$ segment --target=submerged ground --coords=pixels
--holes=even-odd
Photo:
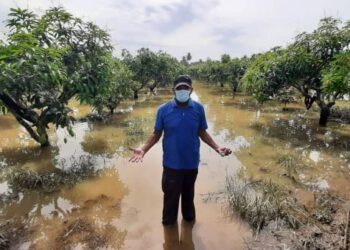
[[[157,106],[173,97],[169,91],[159,91],[157,96],[143,98],[135,103],[125,103],[122,108],[129,112],[118,114],[108,121],[87,121],[83,119],[76,123],[74,129],[76,136],[72,138],[63,130],[51,131],[51,147],[44,149],[38,148],[12,116],[0,116],[0,128],[1,206],[0,215],[1,223],[16,229],[16,241],[10,243],[11,247],[27,249],[67,248],[158,249],[233,249],[243,249],[247,240],[251,239],[251,231],[245,223],[229,216],[224,205],[212,199],[207,199],[208,193],[220,193],[224,188],[227,175],[233,175],[252,180],[270,180],[290,190],[300,203],[310,207],[314,206],[313,190],[328,190],[345,200],[350,200],[349,174],[350,170],[350,126],[331,122],[325,129],[318,126],[318,113],[313,110],[306,111],[297,103],[288,105],[288,110],[282,111],[282,105],[272,104],[257,106],[250,98],[239,95],[233,99],[228,90],[196,83],[192,97],[204,104],[210,132],[219,144],[233,149],[234,155],[223,158],[202,142],[201,149],[201,160],[196,192],[197,223],[193,226],[182,222],[180,216],[178,226],[164,229],[161,223],[162,195],[160,183],[162,169],[161,162],[162,156],[161,143],[157,144],[146,156],[143,163],[134,164],[128,162],[129,155],[128,146],[139,146],[152,133]],[[89,107],[72,102],[76,117],[81,119],[91,112]],[[288,156],[292,156],[296,163],[293,169],[280,163]],[[76,169],[81,165],[86,166],[86,171],[80,172]],[[32,182],[27,181],[29,171]]]

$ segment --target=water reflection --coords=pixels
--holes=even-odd
[[[128,232],[113,225],[112,221],[121,217],[121,201],[127,195],[128,191],[124,184],[120,181],[117,171],[113,169],[108,169],[98,176],[84,181],[71,188],[65,186],[58,192],[46,194],[42,192],[32,191],[17,194],[17,199],[12,199],[9,203],[2,200],[0,214],[3,219],[11,219],[11,223],[15,223],[21,227],[30,228],[25,238],[32,239],[31,248],[38,249],[47,249],[48,247],[58,249],[73,247],[78,243],[82,243],[86,247],[94,249],[97,247],[111,247],[114,249],[120,249]]]
[[[54,146],[45,148],[41,148],[36,145],[27,146],[19,145],[16,147],[4,147],[0,153],[0,164],[3,168],[8,167],[19,167],[37,171],[52,171],[55,167],[55,158],[59,151],[58,147]]]
[[[322,158],[320,156],[320,152],[318,151],[312,150],[309,155],[309,158],[316,163],[320,161]]]
[[[137,146],[147,138],[152,131],[153,127],[153,118],[146,111],[140,116],[133,116],[132,114],[118,115],[114,117],[108,123],[102,123],[94,122],[92,125],[93,129],[84,134],[84,138],[81,144],[83,150],[93,155],[106,158],[113,158],[122,156],[124,151],[130,146]]]
[[[181,232],[179,235],[179,227],[177,222],[175,225],[169,226],[165,226],[163,227],[164,231],[164,240],[163,249],[166,250],[194,250],[195,248],[192,237],[192,234],[194,223],[189,223],[183,220],[181,222]]]

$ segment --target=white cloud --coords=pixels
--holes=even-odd
[[[135,1],[123,0],[102,0],[98,1],[70,0],[18,0],[12,1],[0,0],[0,8],[1,20],[5,19],[4,13],[11,7],[28,7],[35,11],[42,10],[55,5],[62,5],[70,12],[87,20],[95,22],[100,26],[109,30],[112,36],[114,46],[118,49],[125,48],[134,51],[142,47],[148,47],[155,50],[165,50],[178,58],[190,51],[195,59],[210,57],[219,58],[221,54],[228,53],[235,57],[263,51],[278,45],[285,45],[290,42],[297,33],[303,31],[311,31],[316,28],[320,18],[327,16],[341,17],[344,21],[350,19],[350,0],[296,0],[292,1],[286,0],[211,0],[207,1],[193,0],[139,0]]]

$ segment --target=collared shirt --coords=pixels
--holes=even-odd
[[[163,166],[175,169],[193,169],[198,168],[199,162],[199,152],[200,146],[199,131],[208,128],[203,106],[199,103],[191,99],[186,107],[179,106],[174,99],[164,104],[163,104],[158,108],[155,126],[155,131],[164,131],[163,142]]]

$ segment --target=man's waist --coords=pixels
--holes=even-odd
[[[194,172],[198,171],[198,167],[190,168],[178,168],[165,165],[163,165],[163,167],[166,171],[173,172],[171,171],[180,172]]]

